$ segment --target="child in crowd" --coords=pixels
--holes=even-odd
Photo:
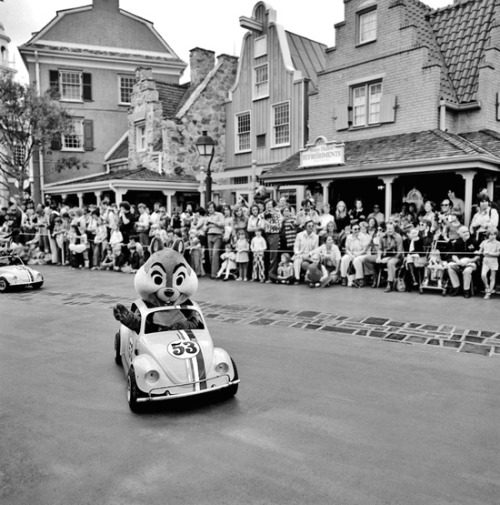
[[[267,248],[267,244],[265,240],[262,236],[262,229],[255,229],[255,236],[252,238],[250,248],[253,254],[253,266],[252,281],[257,281],[258,279],[261,283],[265,283],[264,257],[264,253]]]
[[[203,265],[203,252],[204,250],[200,241],[195,232],[197,231],[191,230],[190,235],[190,239],[188,243],[186,248],[190,254],[191,266],[194,270],[197,276],[201,277],[205,275],[205,271]]]
[[[325,266],[321,263],[321,259],[320,254],[316,253],[311,255],[311,263],[309,266],[305,275],[305,281],[308,282],[311,288],[324,287],[327,285],[329,278],[329,274]]]
[[[430,281],[437,282],[437,287],[442,289],[442,280],[444,271],[446,267],[446,263],[442,259],[439,250],[433,249],[429,254],[429,260],[425,268],[424,278],[422,284],[424,287],[428,285]]]
[[[114,268],[115,258],[113,247],[109,244],[108,244],[103,255],[103,258],[100,265],[100,269],[103,270],[111,270]]]
[[[107,227],[102,217],[98,216],[96,219],[96,229],[93,248],[93,265],[92,269],[94,270],[99,269],[104,251],[105,245],[107,241]]]
[[[225,252],[221,255],[221,259],[223,262],[219,271],[217,274],[217,278],[221,278],[224,273],[224,281],[227,281],[230,275],[234,275],[233,271],[237,268],[236,259],[236,253],[232,249],[231,243],[225,243]]]
[[[70,254],[70,262],[71,268],[83,268],[85,265],[85,259],[84,254],[87,249],[87,239],[86,234],[81,232],[81,230],[77,224],[72,224],[68,233],[69,246]]]
[[[500,254],[500,243],[497,239],[498,232],[496,228],[490,228],[488,232],[488,238],[481,242],[479,250],[482,255],[483,260],[482,263],[481,277],[485,287],[485,291],[484,299],[490,299],[492,293],[494,292],[496,284],[496,276],[498,269],[498,258]],[[488,272],[489,274],[489,283],[488,280]]]
[[[249,255],[250,245],[247,239],[246,234],[244,230],[240,230],[238,233],[238,238],[235,245],[236,253],[236,262],[238,267],[239,275],[236,281],[247,281],[247,275],[249,259]]]
[[[291,257],[289,253],[283,253],[281,256],[281,260],[278,267],[277,275],[277,279],[278,283],[287,284],[292,284],[295,279],[294,275],[293,264],[291,261]]]
[[[66,237],[67,231],[66,233],[66,228],[61,217],[56,217],[54,223],[54,228],[52,234],[55,239],[57,246],[58,247],[62,265],[66,265],[68,260],[66,256],[65,251],[66,247],[65,246]]]

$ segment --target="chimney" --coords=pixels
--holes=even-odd
[[[201,83],[214,67],[215,63],[215,55],[214,51],[203,49],[197,47],[190,51],[190,75],[191,87],[195,88]]]
[[[111,12],[118,12],[120,8],[119,5],[119,0],[93,0],[93,9],[95,10],[99,10]]]

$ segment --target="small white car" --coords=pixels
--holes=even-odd
[[[24,264],[21,259],[15,256],[0,256],[0,294],[13,288],[30,286],[34,289],[38,289],[44,284],[44,279],[41,273],[32,269]]]
[[[141,325],[138,334],[122,324],[115,336],[115,362],[124,368],[127,379],[127,397],[130,409],[138,414],[145,403],[192,396],[217,391],[224,397],[230,398],[235,395],[238,389],[239,380],[236,365],[225,350],[215,347],[200,309],[196,303],[148,308],[142,300],[136,300],[130,310],[140,315]],[[197,327],[192,329],[176,329],[186,320],[197,321]]]

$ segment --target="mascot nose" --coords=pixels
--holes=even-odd
[[[164,293],[166,297],[171,297],[175,294],[174,290],[170,289],[165,289]]]

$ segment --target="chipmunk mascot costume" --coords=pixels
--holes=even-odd
[[[137,271],[134,281],[135,290],[148,307],[156,307],[173,305],[177,306],[188,305],[192,303],[189,299],[196,291],[198,286],[198,280],[196,274],[180,252],[171,248],[166,248],[153,253],[143,266]],[[187,329],[197,328],[200,323],[196,315],[196,311],[185,312],[192,315],[185,317],[181,311],[167,311],[158,314],[170,319],[159,322],[154,321],[166,330]],[[134,313],[121,304],[117,304],[113,310],[114,317],[125,326],[134,331],[138,332],[141,324],[140,315],[138,311]]]

